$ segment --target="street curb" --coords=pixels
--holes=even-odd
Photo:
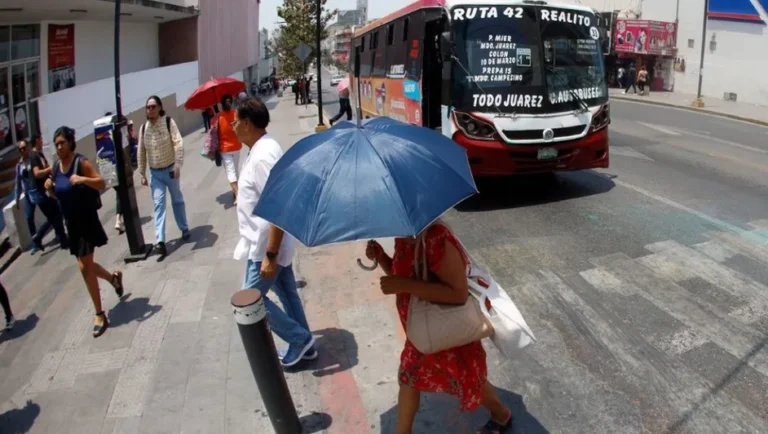
[[[761,126],[768,127],[768,121],[766,121],[750,118],[704,109],[693,107],[649,100],[639,100],[631,97],[615,96],[610,96],[611,99],[642,104],[660,106],[685,110],[693,112],[702,113],[718,117],[732,119]]]

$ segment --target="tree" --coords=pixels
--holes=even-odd
[[[334,57],[333,61],[333,65],[338,71],[343,72],[347,72],[348,70],[348,64],[340,59]]]
[[[316,46],[316,9],[319,3],[314,0],[284,0],[282,6],[278,7],[278,16],[285,22],[279,26],[279,32],[273,45],[279,57],[282,74],[287,77],[298,77],[306,72],[306,67],[313,59],[317,59]],[[337,10],[328,11],[325,5],[327,0],[320,0],[321,14],[321,40],[327,37],[327,24],[336,14]],[[295,55],[296,48],[303,43],[312,48],[312,53],[303,64]]]

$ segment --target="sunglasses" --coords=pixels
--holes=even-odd
[[[158,105],[154,104],[156,105],[147,105],[146,108],[148,110],[153,110],[158,108]]]

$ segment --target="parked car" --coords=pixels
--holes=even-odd
[[[330,82],[332,86],[336,86],[344,79],[345,75],[341,74],[336,74],[331,77]]]

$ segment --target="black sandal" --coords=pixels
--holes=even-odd
[[[121,298],[124,294],[124,290],[122,278],[123,274],[119,271],[117,271],[112,274],[112,280],[111,282],[113,286],[118,297]]]
[[[105,314],[106,313],[102,311],[97,313],[96,312],[96,316],[101,316],[103,319],[103,324],[99,326],[100,325],[94,325],[93,328],[93,338],[97,338],[104,334],[108,328],[109,327],[109,323],[107,318]]]
[[[509,417],[506,423],[502,425],[492,419],[490,419],[476,434],[502,434],[506,432],[511,428],[513,423],[513,418],[511,410]]]

